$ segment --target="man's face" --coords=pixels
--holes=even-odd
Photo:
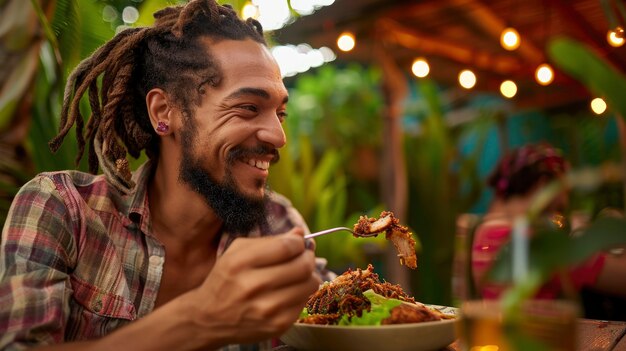
[[[285,135],[281,124],[286,114],[287,91],[284,86],[278,67],[268,50],[262,45],[251,40],[241,41],[226,40],[212,45],[211,54],[222,70],[222,79],[217,87],[206,87],[201,104],[195,111],[192,123],[184,123],[182,135],[182,155],[180,179],[204,197],[209,204],[224,221],[230,231],[247,231],[264,217],[264,200],[269,164],[278,161],[278,149],[286,143]]]

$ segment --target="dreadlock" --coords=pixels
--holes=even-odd
[[[191,104],[199,105],[205,84],[216,86],[221,81],[221,72],[199,39],[203,37],[209,37],[215,40],[243,40],[249,38],[266,46],[261,25],[255,19],[241,20],[230,6],[217,4],[214,0],[193,0],[184,6],[169,7],[154,13],[155,23],[150,27],[126,29],[118,34],[78,65],[68,78],[64,93],[59,133],[48,144],[53,153],[57,151],[71,127],[75,124],[78,147],[76,165],[82,159],[87,141],[89,145],[88,162],[90,172],[96,174],[100,166],[109,180],[119,189],[126,192],[133,187],[127,154],[137,158],[143,149],[151,160],[159,155],[158,137],[151,125],[145,101],[146,93],[157,87],[167,91],[187,118],[192,115]],[[85,127],[84,120],[79,108],[79,103],[84,93],[88,93],[91,115]],[[99,76],[101,80],[100,88],[98,82]]]

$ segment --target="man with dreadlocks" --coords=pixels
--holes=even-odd
[[[103,176],[71,171],[42,173],[23,187],[14,201],[0,241],[0,350],[15,350],[38,346],[51,350],[196,350],[201,349],[264,350],[296,320],[309,295],[319,287],[323,270],[303,238],[307,225],[286,199],[265,189],[269,165],[279,159],[277,150],[287,142],[281,124],[286,116],[287,93],[277,65],[266,47],[261,26],[254,20],[241,21],[230,7],[220,6],[212,0],[193,0],[185,6],[170,7],[156,13],[154,27],[125,29],[81,63],[69,77],[64,98],[59,135],[50,144],[55,151],[72,126],[76,127],[80,159],[87,143],[91,174],[102,168]],[[143,149],[150,160],[131,174],[126,156],[138,156]],[[87,92],[92,113],[85,127],[79,108],[79,100]]]

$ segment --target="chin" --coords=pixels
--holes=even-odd
[[[253,200],[258,201],[263,199],[266,195],[267,190],[265,181],[256,181],[253,186],[239,186],[239,192],[243,195]]]

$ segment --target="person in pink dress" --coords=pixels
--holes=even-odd
[[[472,280],[476,294],[485,299],[494,299],[499,297],[507,286],[489,281],[487,274],[502,246],[509,242],[515,219],[527,213],[535,195],[549,183],[564,176],[570,166],[561,151],[546,143],[525,145],[510,152],[503,156],[488,179],[488,185],[494,190],[494,198],[487,212],[476,227],[473,236],[471,251]],[[598,253],[582,264],[571,268],[568,283],[578,290],[588,288],[611,295],[626,297],[626,290],[621,283],[624,279],[615,279],[616,275],[626,276],[626,263],[623,257]],[[546,207],[543,215],[553,220],[563,221],[563,216],[568,204],[568,192],[562,192]],[[556,278],[543,285],[536,295],[537,298],[558,298],[562,292],[562,281]]]

